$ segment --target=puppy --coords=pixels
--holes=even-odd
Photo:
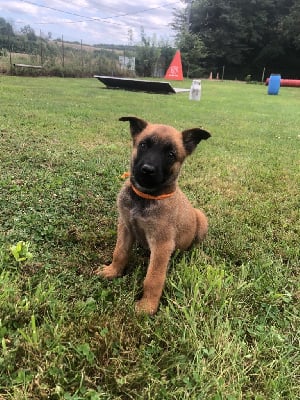
[[[181,132],[170,126],[158,124],[151,124],[137,117],[121,117],[119,121],[129,121],[133,144],[130,177],[125,183],[120,192],[117,200],[119,213],[117,241],[113,255],[112,263],[97,270],[96,274],[108,279],[118,277],[122,275],[127,264],[130,251],[134,242],[138,242],[143,246],[150,249],[150,260],[143,286],[143,295],[136,305],[136,311],[152,315],[157,311],[165,282],[168,265],[171,256],[175,249],[186,250],[194,243],[202,241],[207,234],[208,222],[204,213],[193,207],[178,186],[177,182],[181,166],[186,157],[191,154],[201,140],[206,140],[211,136],[209,132],[200,128],[187,129]]]

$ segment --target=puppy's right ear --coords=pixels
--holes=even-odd
[[[143,131],[146,127],[148,124],[147,122],[143,120],[136,117],[133,117],[129,116],[127,117],[123,117],[119,118],[119,121],[129,121],[130,123],[130,131],[133,138]]]

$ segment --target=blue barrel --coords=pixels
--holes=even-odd
[[[277,95],[279,91],[280,85],[281,75],[279,74],[271,74],[270,77],[268,85],[268,94],[271,95]]]

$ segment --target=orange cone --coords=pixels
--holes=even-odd
[[[173,80],[183,80],[183,76],[181,59],[181,55],[179,50],[177,50],[173,59],[166,73],[164,78],[166,79]]]

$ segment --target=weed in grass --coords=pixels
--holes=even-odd
[[[10,247],[10,250],[16,261],[19,262],[30,260],[33,256],[32,253],[29,252],[30,243],[26,243],[22,241],[19,241],[17,244]]]

